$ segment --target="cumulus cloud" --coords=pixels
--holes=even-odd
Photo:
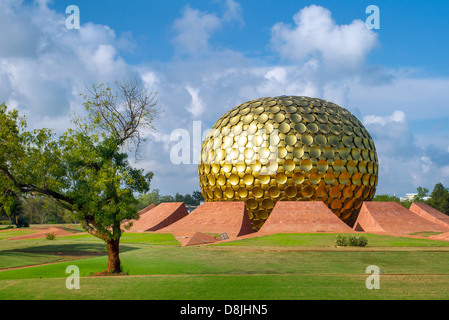
[[[293,18],[295,25],[291,26],[281,23],[277,23],[272,29],[272,36],[271,41],[274,50],[278,52],[283,57],[298,62],[304,61],[313,57],[318,57],[329,68],[347,69],[359,67],[365,60],[367,53],[374,48],[377,42],[377,34],[371,30],[367,29],[364,22],[360,20],[354,20],[350,25],[337,25],[332,18],[330,11],[320,6],[312,5],[298,12]]]
[[[0,100],[13,103],[15,107],[26,112],[31,126],[46,126],[53,122],[49,119],[59,118],[54,129],[63,130],[69,125],[68,116],[71,112],[80,112],[82,104],[79,94],[86,91],[86,87],[95,83],[108,82],[119,79],[125,75],[131,73],[132,69],[120,56],[119,50],[123,43],[113,30],[106,26],[89,23],[83,24],[79,30],[70,30],[65,27],[65,15],[48,8],[46,1],[41,1],[31,4],[13,1],[3,1],[0,5],[0,31],[1,35],[0,50]]]
[[[190,106],[187,108],[190,113],[195,117],[199,117],[202,113],[204,109],[204,106],[202,101],[200,97],[199,96],[199,90],[191,87],[192,86],[186,86],[186,89],[189,93],[192,99]]]
[[[383,126],[389,125],[393,125],[396,123],[400,123],[398,124],[405,123],[406,118],[405,115],[406,114],[402,111],[398,110],[393,112],[393,114],[388,116],[384,116],[368,115],[363,118],[363,122],[365,125],[369,125],[376,124]]]
[[[240,25],[244,24],[241,14],[241,5],[232,0],[225,0],[225,11],[221,17],[214,13],[208,13],[186,6],[183,11],[182,16],[174,22],[173,27],[176,33],[173,42],[178,53],[192,55],[205,55],[210,53],[212,49],[209,42],[210,38],[216,31],[221,29],[226,23],[237,21]]]

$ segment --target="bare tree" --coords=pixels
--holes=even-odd
[[[153,123],[161,111],[157,106],[156,93],[152,91],[148,92],[144,85],[137,79],[115,81],[115,90],[105,86],[104,84],[94,85],[88,89],[88,94],[83,95],[85,101],[84,105],[89,114],[90,122],[95,124],[95,127],[100,129],[115,137],[119,143],[130,150],[134,149],[137,157],[142,144],[145,140],[144,136],[147,131],[155,130]],[[84,131],[92,129],[92,126],[88,126],[85,121],[76,121],[78,128]]]

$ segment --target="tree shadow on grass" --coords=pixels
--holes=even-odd
[[[80,243],[60,244],[56,244],[40,245],[23,248],[4,251],[5,252],[14,252],[35,253],[40,254],[63,255],[84,255],[106,255],[107,251],[106,244],[102,243]],[[139,248],[124,245],[120,245],[120,251],[121,253],[138,249]]]

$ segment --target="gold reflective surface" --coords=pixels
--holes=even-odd
[[[200,187],[205,201],[245,201],[249,217],[255,230],[259,229],[268,217],[277,201],[323,201],[342,220],[351,226],[357,217],[363,201],[371,200],[375,194],[378,178],[378,161],[374,143],[368,132],[359,121],[347,110],[331,102],[315,98],[294,96],[281,96],[258,99],[244,103],[230,110],[218,120],[202,144],[200,163],[198,167]]]

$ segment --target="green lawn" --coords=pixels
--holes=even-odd
[[[237,300],[283,299],[449,299],[449,242],[421,239],[401,238],[367,234],[368,246],[363,248],[334,248],[336,234],[292,234],[267,236],[199,247],[180,247],[174,236],[162,234],[136,234],[128,233],[123,236],[121,243],[121,259],[126,275],[118,277],[93,277],[94,274],[105,269],[107,264],[104,242],[88,235],[76,235],[49,240],[1,240],[0,245],[0,269],[46,263],[50,264],[0,272],[0,299],[92,299],[155,300],[166,299],[187,300],[216,299]],[[365,287],[366,269],[370,265],[376,265],[381,269],[379,290],[369,290]],[[68,265],[77,265],[80,271],[80,290],[69,290],[64,286],[68,275],[65,271]]]

